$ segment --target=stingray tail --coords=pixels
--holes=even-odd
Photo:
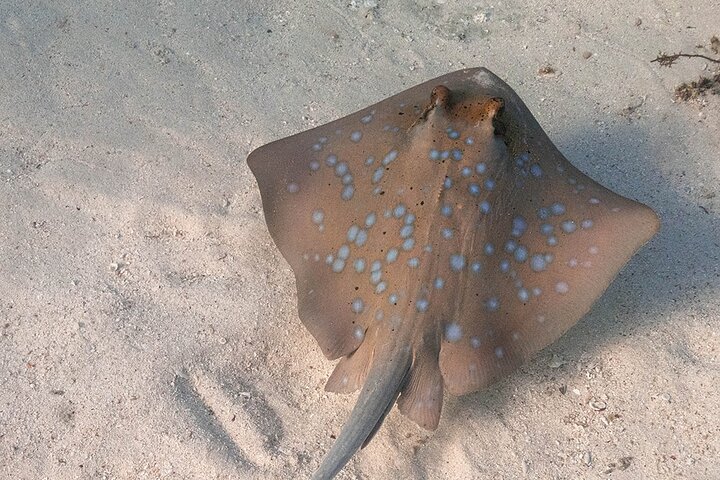
[[[333,478],[345,465],[357,450],[364,447],[372,438],[380,427],[385,417],[389,413],[406,381],[412,361],[412,355],[409,347],[399,346],[390,352],[389,358],[374,361],[355,405],[339,436],[323,460],[319,468],[312,477],[313,480],[328,480]]]

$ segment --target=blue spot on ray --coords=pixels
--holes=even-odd
[[[318,225],[323,223],[324,217],[324,212],[321,210],[315,210],[312,214],[312,219],[313,223],[318,224]]]
[[[560,215],[564,214],[566,210],[564,205],[561,203],[555,203],[551,205],[550,210],[553,215]]]
[[[367,231],[365,230],[359,230],[357,234],[357,236],[355,240],[355,244],[359,247],[364,246],[367,240]]]
[[[353,224],[348,230],[347,235],[347,240],[350,242],[355,242],[357,237],[360,230],[358,226]]]
[[[450,256],[450,266],[453,271],[461,271],[465,266],[465,258],[463,255],[459,254],[454,254]]]
[[[417,311],[422,313],[426,312],[429,307],[429,303],[427,299],[421,298],[422,299],[418,299],[416,303],[416,307]]]
[[[382,163],[385,167],[386,166],[393,162],[397,157],[398,153],[396,150],[392,150],[383,158]]]
[[[499,265],[501,272],[506,273],[510,270],[510,262],[506,259],[502,259]]]
[[[402,249],[405,251],[413,250],[412,249],[414,246],[415,242],[414,238],[410,237],[403,241],[402,245]]]
[[[341,177],[347,173],[349,169],[347,164],[344,162],[339,162],[335,167],[335,175],[339,177]]]
[[[361,298],[357,298],[352,301],[351,307],[353,312],[358,313],[362,313],[364,310],[364,302]]]
[[[515,251],[514,253],[514,257],[516,261],[521,263],[526,261],[528,256],[528,252],[525,246],[520,245]]]
[[[495,297],[491,297],[486,301],[485,306],[487,310],[493,312],[498,310],[500,305],[499,300]]]
[[[576,229],[577,227],[574,221],[570,220],[569,220],[562,222],[561,226],[562,230],[566,233],[573,233]]]
[[[524,288],[520,288],[518,291],[518,299],[522,302],[527,302],[529,299],[529,295],[528,291]]]
[[[341,198],[346,201],[347,201],[351,200],[353,196],[355,191],[354,186],[350,185],[346,185],[343,189],[341,193]]]
[[[536,254],[531,257],[531,261],[530,263],[532,270],[538,272],[543,271],[546,267],[547,263],[542,255],[540,255]]]
[[[404,239],[410,237],[412,234],[414,229],[412,225],[405,225],[401,228],[400,233],[400,237]]]
[[[511,235],[515,237],[521,237],[525,232],[528,226],[527,222],[524,217],[518,216],[513,219]]]
[[[372,184],[377,184],[383,178],[384,174],[384,168],[380,167],[375,170],[371,179]]]
[[[460,325],[454,322],[450,322],[452,323],[447,324],[444,332],[445,338],[448,342],[453,343],[460,341],[462,338],[462,329]]]

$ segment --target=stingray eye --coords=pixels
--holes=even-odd
[[[491,113],[492,123],[494,130],[494,134],[498,136],[505,136],[507,132],[507,126],[505,123],[506,119],[504,118],[505,110],[505,103],[503,99],[499,97],[497,97],[490,100],[495,103],[494,111]]]
[[[444,107],[450,104],[451,96],[451,92],[445,85],[439,85],[434,87],[431,93],[431,105],[440,107]]]

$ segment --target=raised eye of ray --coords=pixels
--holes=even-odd
[[[261,147],[248,157],[248,164],[257,179],[269,232],[296,276],[299,316],[329,359],[340,359],[325,389],[346,393],[366,385],[342,433],[314,477],[330,479],[375,432],[387,411],[396,401],[401,412],[425,428],[434,429],[439,421],[443,390],[459,395],[481,389],[505,375],[560,336],[587,312],[629,258],[658,230],[658,219],[648,207],[608,190],[576,169],[553,145],[521,99],[507,84],[483,68],[458,71],[424,83],[339,120]]]

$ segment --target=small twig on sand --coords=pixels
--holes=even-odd
[[[700,58],[716,63],[720,63],[720,59],[716,59],[700,54],[690,54],[680,53],[669,55],[664,54],[661,52],[659,56],[653,60],[652,59],[650,63],[657,62],[662,66],[671,67],[680,57],[687,58]]]
[[[680,52],[672,55],[668,55],[661,51],[657,57],[650,63],[657,62],[662,66],[670,67],[680,58],[701,58],[711,62],[720,64],[720,59],[713,58],[702,54],[689,54]],[[717,36],[713,36],[710,40],[709,47],[711,51],[717,54],[720,54],[720,40]],[[697,48],[702,48],[704,45],[698,45]]]

